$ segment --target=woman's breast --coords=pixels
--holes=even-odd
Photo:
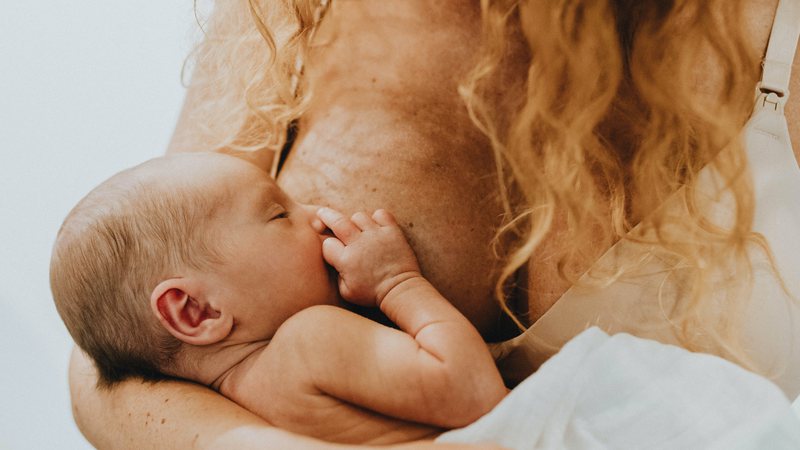
[[[343,105],[316,122],[302,121],[300,134],[278,178],[279,184],[298,201],[332,206],[348,213],[362,210],[370,212],[381,207],[391,211],[397,218],[416,253],[425,276],[484,333],[488,336],[498,320],[497,307],[492,298],[497,260],[492,251],[491,243],[502,214],[493,167],[493,159],[485,141],[463,123],[441,123],[430,110],[422,110],[415,116],[374,105],[362,108]]]

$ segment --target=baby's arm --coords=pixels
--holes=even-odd
[[[326,370],[322,360],[318,368],[317,388],[330,395],[391,416],[449,428],[466,425],[490,410],[507,392],[486,346],[476,329],[421,275],[416,258],[393,217],[381,209],[371,217],[359,212],[350,219],[331,209],[322,208],[317,215],[338,237],[326,239],[323,246],[324,257],[340,272],[340,291],[345,299],[366,306],[378,306],[404,333],[382,327],[363,337],[351,336],[356,343],[340,356],[342,361],[335,371]]]

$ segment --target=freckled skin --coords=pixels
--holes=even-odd
[[[503,211],[498,201],[493,158],[487,141],[471,122],[457,92],[457,81],[472,67],[480,36],[467,30],[480,29],[476,5],[465,1],[462,9],[419,1],[393,3],[341,2],[327,15],[318,35],[321,42],[330,42],[311,55],[306,68],[314,97],[309,110],[300,122],[298,138],[277,180],[284,190],[297,201],[334,206],[346,213],[386,208],[395,214],[416,253],[425,276],[487,336],[491,337],[498,327],[499,311],[492,294],[498,264],[489,246]],[[514,92],[514,86],[505,86],[507,95]]]

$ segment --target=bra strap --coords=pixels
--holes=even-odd
[[[780,0],[776,12],[763,66],[762,78],[759,87],[760,93],[775,93],[784,103],[789,94],[789,84],[794,56],[800,34],[800,0]]]

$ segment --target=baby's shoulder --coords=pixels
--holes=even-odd
[[[296,392],[308,392],[316,374],[324,370],[329,370],[330,358],[352,350],[351,339],[353,334],[359,334],[361,326],[357,322],[367,320],[343,308],[327,305],[317,305],[302,310],[293,315],[281,325],[254,365],[249,368],[250,375],[268,381],[272,387],[279,386],[283,389],[294,387]]]
[[[290,347],[293,353],[306,354],[313,354],[318,352],[320,348],[328,348],[342,339],[341,331],[348,328],[351,330],[358,329],[362,322],[369,320],[343,308],[330,305],[316,305],[304,309],[294,314],[278,328],[270,343],[271,353],[276,353]]]
[[[318,360],[325,357],[337,343],[336,328],[348,321],[348,316],[354,314],[342,308],[329,305],[316,305],[302,310],[294,314],[281,325],[265,347],[252,357],[249,364],[242,364],[237,368],[234,385],[243,391],[243,397],[250,394],[255,385],[261,391],[272,386],[284,386],[288,384],[305,384],[304,375],[309,374],[309,362]]]

